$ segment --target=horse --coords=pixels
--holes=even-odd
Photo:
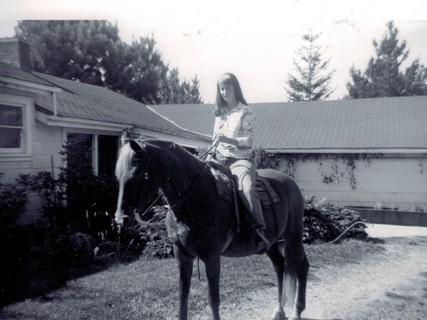
[[[172,142],[157,140],[148,140],[136,141],[127,136],[122,136],[122,144],[116,165],[116,176],[119,182],[119,192],[115,220],[120,225],[128,215],[128,208],[146,207],[150,204],[145,199],[152,198],[154,192],[159,192],[165,197],[170,208],[167,214],[166,221],[168,236],[174,244],[174,254],[178,262],[179,274],[179,306],[178,319],[184,320],[188,319],[188,304],[194,260],[198,258],[204,262],[208,284],[208,299],[214,320],[220,320],[219,306],[220,302],[219,285],[221,256],[240,257],[258,254],[248,231],[243,228],[236,234],[235,208],[232,201],[217,196],[215,179],[208,162],[199,159],[182,147]],[[266,253],[272,262],[277,276],[278,302],[273,312],[273,320],[285,319],[284,307],[286,302],[291,303],[292,313],[290,319],[301,319],[301,314],[305,308],[305,297],[309,265],[302,242],[304,205],[301,191],[293,180],[277,170],[269,169],[257,170],[260,176],[267,178],[281,201],[275,204],[277,213],[276,222],[267,217],[265,234],[271,245]]]

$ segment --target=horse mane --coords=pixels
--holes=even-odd
[[[169,152],[180,159],[181,163],[183,161],[188,164],[194,168],[201,164],[205,163],[199,159],[191,153],[186,149],[180,145],[171,141],[163,140],[142,140],[141,142],[149,147],[152,146],[159,148],[165,151],[165,152]]]
[[[187,150],[174,142],[162,140],[151,140],[138,140],[138,144],[139,143],[146,147],[151,147],[160,149],[166,152],[170,152],[181,160],[185,160],[186,163],[194,168],[199,164],[205,164],[197,158]],[[131,148],[129,143],[125,143],[120,150],[116,164],[115,172],[116,176],[119,181],[126,181],[133,177],[134,169],[132,163],[132,159],[135,153]]]

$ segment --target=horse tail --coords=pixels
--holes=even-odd
[[[295,302],[296,295],[297,289],[297,275],[296,270],[295,259],[296,258],[292,257],[291,250],[285,249],[284,276],[283,282],[284,286],[284,294],[282,295],[283,301],[283,306],[288,305],[293,306]]]

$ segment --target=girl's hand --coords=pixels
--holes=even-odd
[[[217,141],[230,144],[235,145],[237,145],[237,143],[236,139],[226,137],[226,136],[222,134],[218,134],[215,139]]]
[[[218,134],[216,137],[216,141],[226,143],[230,143],[229,140],[231,140],[222,134]]]
[[[223,134],[217,134],[215,138],[215,142],[225,142],[223,141],[225,137]]]

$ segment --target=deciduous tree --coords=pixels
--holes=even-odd
[[[28,41],[31,48],[31,57],[33,70],[72,80],[76,80],[86,83],[104,86],[138,101],[148,104],[169,103],[201,103],[197,76],[193,79],[191,84],[180,80],[178,69],[169,70],[169,66],[164,62],[161,54],[155,47],[156,42],[153,37],[143,37],[129,44],[122,42],[118,34],[118,26],[103,20],[42,21],[19,21],[15,31],[17,38]]]
[[[31,58],[33,70],[58,76],[68,79],[75,80],[91,84],[102,85],[106,82],[106,70],[105,65],[109,57],[114,54],[116,46],[120,41],[118,34],[118,26],[103,20],[47,20],[40,20],[34,21],[27,20],[23,21],[19,21],[15,31],[17,38],[29,41],[31,48]]]

